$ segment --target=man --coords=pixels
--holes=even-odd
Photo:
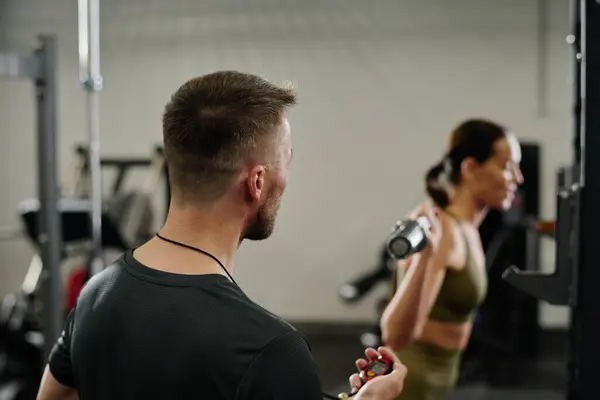
[[[243,239],[260,240],[268,238],[273,231],[278,207],[285,188],[292,155],[290,126],[285,116],[285,111],[297,101],[291,89],[278,87],[256,76],[224,70],[188,81],[173,95],[163,114],[164,149],[168,165],[172,197],[167,221],[157,236],[142,246],[129,252],[89,281],[80,296],[50,357],[38,396],[39,400],[65,399],[78,394],[87,400],[104,399],[164,399],[321,400],[321,386],[316,366],[304,337],[291,326],[251,301],[232,279],[235,252]],[[406,369],[395,359],[393,374],[373,380],[360,389],[354,399],[393,399],[401,390]],[[351,377],[351,385],[356,389],[362,385],[356,374]],[[380,354],[367,348],[366,357],[371,360]],[[394,357],[387,349],[380,349],[381,354]],[[366,365],[366,360],[357,360],[358,368]]]

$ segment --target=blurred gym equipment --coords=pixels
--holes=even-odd
[[[104,177],[112,170],[116,170],[114,182],[111,186],[111,192],[103,204],[101,249],[123,251],[136,246],[145,241],[154,234],[153,224],[155,213],[152,202],[167,175],[162,147],[155,147],[150,158],[101,158]],[[33,257],[19,291],[5,296],[0,307],[0,358],[4,363],[0,362],[0,394],[5,381],[11,389],[19,382],[22,389],[30,391],[38,385],[41,377],[44,355],[45,332],[41,331],[45,323],[42,312],[47,306],[39,291],[43,288],[42,273],[44,269],[43,261],[36,252]],[[83,254],[86,260],[82,267],[73,269],[67,282],[65,293],[53,306],[58,307],[61,319],[71,310],[82,287],[93,274],[92,264],[89,193],[87,182],[89,178],[87,147],[79,146],[75,152],[71,180],[62,190],[71,197],[61,197],[58,203],[59,221],[61,229],[62,245],[60,249],[61,261]],[[41,246],[40,233],[41,206],[38,198],[21,201],[19,210],[26,235],[37,248]],[[130,173],[139,168],[147,170],[147,176],[140,186],[132,190],[124,187]],[[169,200],[168,185],[164,184],[167,204]],[[62,274],[59,270],[59,280]]]
[[[87,96],[87,120],[88,144],[76,148],[70,182],[60,189],[57,180],[55,102],[56,92],[56,41],[54,37],[41,37],[42,46],[31,55],[0,54],[0,77],[29,78],[35,82],[38,105],[38,150],[39,192],[37,197],[20,202],[19,210],[25,233],[36,249],[23,282],[18,291],[5,296],[0,307],[0,399],[34,399],[48,354],[62,330],[65,316],[70,311],[81,288],[90,277],[104,268],[104,251],[110,249],[122,251],[137,246],[153,235],[154,208],[153,203],[157,189],[168,176],[162,148],[156,147],[149,159],[100,158],[99,93],[102,87],[99,59],[99,4],[97,0],[78,1],[80,79]],[[72,271],[64,293],[61,286],[63,275],[61,265],[64,260],[83,253],[86,260],[83,266]],[[125,178],[134,167],[144,167],[148,172],[146,180],[133,190],[124,188]],[[109,197],[103,203],[101,186],[103,169],[116,169],[116,178]],[[20,230],[4,229],[5,237],[15,236]],[[167,205],[170,196],[167,185]]]
[[[11,78],[28,78],[34,81],[36,90],[37,110],[38,147],[37,151],[38,161],[38,197],[44,199],[39,209],[38,230],[40,242],[40,252],[44,267],[48,272],[46,276],[47,289],[45,291],[45,300],[51,303],[61,297],[61,287],[57,272],[60,264],[60,255],[59,250],[61,246],[60,223],[58,213],[58,194],[56,158],[56,65],[57,45],[55,36],[40,36],[41,46],[32,55],[0,54],[0,77]],[[50,306],[46,309],[45,328],[48,337],[57,338],[62,328],[62,321],[57,309]]]
[[[349,304],[359,301],[375,287],[379,283],[388,281],[392,275],[392,272],[395,267],[387,249],[387,246],[382,246],[376,266],[371,271],[360,276],[348,282],[341,285],[338,289],[338,293],[342,300]]]
[[[38,173],[38,198],[43,199],[39,207],[38,232],[40,260],[37,269],[43,281],[43,298],[46,305],[43,310],[43,332],[49,343],[54,342],[62,330],[63,319],[61,306],[62,292],[60,273],[60,267],[62,242],[58,202],[59,196],[57,180],[56,79],[57,42],[55,36],[40,36],[40,47],[28,55],[5,53],[0,53],[0,78],[19,79],[29,79],[34,82],[37,107],[37,151]],[[35,368],[40,366],[42,359],[29,359],[23,368]],[[16,394],[25,390],[18,381],[11,386]],[[5,359],[4,363],[8,370],[18,369]],[[48,355],[51,347],[47,344],[43,349],[43,354]],[[12,351],[17,347],[10,343],[7,348]],[[28,353],[30,349],[24,349],[23,353]]]
[[[572,32],[566,41],[573,46],[573,121],[574,151],[573,164],[558,171],[556,227],[556,270],[550,274],[532,273],[526,274],[514,269],[507,270],[504,277],[511,285],[532,296],[551,304],[571,307],[571,319],[569,347],[567,400],[585,400],[598,398],[597,367],[600,363],[600,352],[598,348],[600,329],[597,318],[600,307],[600,291],[597,286],[600,281],[600,270],[598,266],[600,251],[595,233],[600,225],[597,207],[600,202],[600,181],[594,175],[600,171],[600,158],[597,153],[600,148],[600,137],[597,133],[600,129],[600,38],[600,2],[592,0],[571,0]]]
[[[377,286],[382,283],[389,284],[394,274],[396,260],[391,257],[386,243],[381,248],[376,266],[371,271],[361,275],[346,283],[339,286],[338,290],[338,294],[345,303],[351,305],[360,301]],[[361,334],[360,339],[361,344],[366,347],[376,347],[381,345],[381,331],[377,320],[369,330]],[[379,317],[383,312],[388,301],[387,297],[378,300],[376,308],[376,315]]]

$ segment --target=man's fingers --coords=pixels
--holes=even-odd
[[[391,360],[395,363],[401,364],[401,362],[394,352],[390,349],[382,346],[378,348],[378,352],[383,356]]]
[[[394,352],[390,349],[382,346],[377,349],[369,348],[365,349],[365,353],[367,360],[363,359],[357,359],[355,363],[358,370],[361,370],[368,365],[369,361],[375,360],[381,356],[388,359],[392,360],[393,364],[393,368],[389,375],[375,378],[374,381],[383,378],[392,381],[397,388],[394,388],[395,394],[400,393],[406,373],[407,369],[401,362]],[[350,384],[353,393],[360,389],[363,385],[358,374],[356,373],[351,375],[349,379]]]
[[[368,348],[365,350],[365,354],[368,360],[373,360],[378,358],[380,354],[374,349],[372,348]]]
[[[361,370],[368,365],[368,362],[366,360],[362,359],[357,359],[359,360],[356,360],[355,364],[358,370]]]
[[[365,392],[365,397],[381,399],[390,399],[395,398],[402,392],[407,371],[406,367],[405,367],[399,363],[394,363],[395,367],[392,372],[386,375],[376,377],[368,382],[361,390]]]
[[[353,392],[357,391],[362,385],[362,381],[360,379],[358,374],[356,373],[350,376],[349,381],[349,382]]]

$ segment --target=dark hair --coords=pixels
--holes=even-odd
[[[449,204],[450,200],[448,194],[440,180],[440,175],[444,174],[445,181],[456,186],[461,180],[461,163],[468,158],[473,158],[479,163],[483,163],[493,156],[495,143],[506,136],[506,128],[492,121],[481,119],[469,119],[459,124],[452,132],[448,151],[439,163],[430,168],[425,177],[427,193],[439,208],[445,209]]]
[[[288,107],[296,103],[296,97],[292,89],[279,87],[257,76],[234,71],[219,71],[192,79],[184,83],[172,96],[170,102],[166,105],[162,120],[164,147],[173,197],[182,200],[213,200],[219,197],[225,192],[242,163],[250,159],[262,162],[269,156],[267,152],[273,147],[268,144],[276,137],[274,128],[281,124],[283,114]]]

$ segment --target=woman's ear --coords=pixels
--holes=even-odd
[[[473,157],[468,157],[463,160],[461,164],[460,170],[462,179],[467,180],[471,180],[476,177],[477,171],[480,165]]]

